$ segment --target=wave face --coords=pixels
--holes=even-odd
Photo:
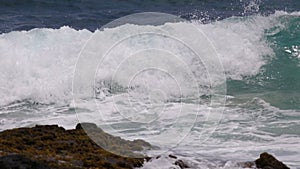
[[[71,82],[72,74],[78,53],[86,41],[92,33],[86,30],[76,31],[68,27],[63,27],[59,29],[34,29],[30,31],[13,32],[6,34],[2,34],[0,42],[1,45],[0,50],[2,54],[1,56],[1,92],[3,100],[1,104],[3,104],[19,100],[31,99],[37,102],[48,103],[55,102],[59,102],[70,99],[71,89]]]
[[[172,23],[156,26],[124,25],[117,27],[92,32],[86,29],[78,30],[65,26],[57,29],[45,28],[38,28],[27,31],[14,31],[0,35],[0,96],[0,130],[16,127],[31,126],[35,124],[56,123],[72,129],[80,117],[80,121],[91,121],[101,125],[105,130],[108,125],[114,127],[112,133],[128,139],[142,138],[181,157],[186,158],[196,168],[236,168],[235,163],[227,160],[232,159],[239,161],[255,159],[258,153],[263,150],[273,152],[293,167],[300,166],[298,160],[300,149],[299,142],[300,76],[299,34],[300,12],[289,13],[278,11],[268,16],[256,15],[240,17],[232,17],[218,21],[205,24],[197,21]],[[78,57],[84,46],[91,49],[100,44],[104,45],[128,31],[134,33],[140,30],[156,31],[158,29],[165,31],[176,29],[185,35],[188,27],[195,27],[203,31],[213,45],[223,66],[227,82],[227,105],[216,106],[203,103],[199,106],[187,98],[182,104],[180,96],[170,92],[166,92],[168,100],[153,100],[149,103],[134,99],[130,104],[122,101],[126,99],[123,94],[130,88],[122,81],[122,77],[130,75],[131,71],[126,69],[113,81],[106,81],[114,75],[110,71],[122,57],[118,53],[101,67],[95,75],[95,82],[89,86],[96,95],[91,98],[82,98],[83,102],[77,105],[73,104],[72,83]],[[134,84],[137,99],[145,91],[147,83],[154,86],[159,86],[162,91],[172,90],[170,77],[150,71]],[[216,86],[220,84],[218,76],[211,76],[213,83],[208,84],[200,70],[194,69],[191,62],[187,67],[199,74],[200,87],[203,95],[199,96],[189,91],[193,86],[189,86],[185,74],[179,74],[187,68],[179,64],[176,70],[180,81],[188,86],[184,91],[188,97],[200,97],[209,98],[209,91],[211,86]],[[172,166],[173,162],[167,159],[163,158],[146,164],[144,168],[154,168],[159,165]],[[176,140],[182,137],[186,138],[178,148],[170,150],[170,143],[168,139],[154,139],[163,136]],[[107,41],[93,44],[86,43],[93,35],[95,39],[103,39]],[[163,41],[154,38],[155,44],[147,41],[149,45],[164,45]],[[132,47],[130,43],[123,43],[122,51],[127,51]],[[119,114],[112,103],[116,102],[124,111]],[[210,134],[209,142],[204,142],[199,136]],[[222,119],[217,128],[211,128],[221,115]],[[182,48],[175,43],[167,45],[175,50]],[[197,157],[206,157],[210,159],[224,159],[224,161],[213,160],[209,161],[202,160]],[[92,113],[101,110],[102,117],[97,117]],[[175,126],[171,119],[180,117]],[[148,121],[150,126],[144,125],[138,121]],[[137,115],[135,111],[145,110],[149,110]],[[141,54],[142,58],[149,57],[149,53]],[[132,104],[138,109],[131,113]],[[189,52],[182,50],[182,54],[189,56]],[[214,112],[212,116],[206,116],[208,111]],[[134,69],[140,66],[134,64],[130,66]],[[189,132],[189,135],[182,135],[182,131]],[[219,113],[220,109],[224,110],[223,116]],[[161,101],[166,107],[161,108]],[[98,107],[93,106],[95,100]],[[164,114],[156,113],[164,110]],[[98,62],[97,59],[90,62]],[[194,122],[191,127],[190,121]],[[183,113],[178,112],[179,108]]]
[[[72,80],[77,58],[83,46],[92,35],[102,36],[106,39],[116,38],[120,34],[129,30],[134,32],[140,29],[156,30],[150,26],[123,25],[117,28],[107,29],[103,31],[97,31],[94,33],[87,30],[81,30],[77,31],[68,27],[63,27],[59,29],[35,29],[28,31],[13,32],[0,35],[1,67],[1,80],[0,84],[3,96],[0,104],[6,104],[12,101],[30,99],[37,102],[46,103],[58,102],[66,101],[71,99]],[[238,90],[243,87],[249,85],[248,81],[252,81],[261,87],[269,88],[270,86],[264,84],[270,77],[274,80],[285,80],[273,77],[274,68],[283,69],[286,67],[279,67],[275,66],[276,63],[287,64],[290,62],[295,64],[294,71],[299,71],[297,56],[297,42],[288,44],[277,44],[276,38],[284,38],[288,35],[280,35],[286,31],[296,31],[295,34],[298,33],[294,28],[299,21],[297,14],[289,14],[282,12],[278,12],[273,15],[267,17],[261,16],[253,16],[245,18],[234,17],[208,24],[202,24],[198,22],[186,23],[175,23],[158,26],[161,29],[167,30],[178,27],[184,35],[186,27],[190,27],[195,26],[204,32],[211,41],[214,46],[223,65],[226,76],[229,81],[235,81],[246,84],[236,89]],[[110,62],[105,64],[106,68],[98,72],[98,81],[105,80],[104,74],[109,76],[102,71],[109,70],[113,65],[113,59]],[[279,52],[288,55],[288,58],[279,54]],[[130,44],[127,44],[123,49],[130,48]],[[280,62],[283,59],[288,60],[288,63]],[[175,44],[174,49],[180,47]],[[291,49],[291,53],[285,52]],[[289,85],[284,88],[290,88]],[[274,86],[274,90],[278,89]],[[121,58],[114,58],[117,60]]]
[[[254,76],[245,78],[241,81],[230,80],[228,83],[228,93],[232,94],[255,93],[272,104],[283,109],[300,109],[299,104],[300,88],[299,90],[300,79],[298,75],[300,73],[299,62],[299,40],[298,35],[300,31],[299,26],[300,21],[299,12],[297,12],[287,15],[281,12],[274,13],[278,16],[272,21],[274,25],[271,28],[264,31],[264,36],[268,45],[273,49],[274,57],[261,67],[260,72]]]

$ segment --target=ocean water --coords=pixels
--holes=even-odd
[[[78,122],[93,122],[109,133],[131,140],[136,139],[144,139],[160,149],[144,152],[151,155],[163,154],[161,158],[145,163],[144,169],[179,167],[174,165],[174,160],[167,158],[167,154],[173,154],[184,160],[193,168],[213,169],[238,168],[237,162],[255,160],[261,152],[268,151],[294,169],[300,169],[300,6],[300,1],[261,0],[219,1],[197,1],[155,0],[146,2],[136,1],[57,1],[30,0],[26,1],[0,1],[0,130],[44,124],[58,124],[66,128],[74,128]],[[157,12],[171,14],[187,20],[172,22],[164,22],[156,25],[142,24],[111,24],[104,29],[105,25],[121,17],[140,12]],[[201,53],[200,60],[196,53]]]

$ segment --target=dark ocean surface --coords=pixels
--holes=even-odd
[[[280,10],[288,12],[299,11],[300,3],[298,0],[216,0],[153,0],[146,1],[134,0],[112,0],[108,1],[100,0],[24,0],[1,0],[0,12],[1,20],[0,33],[21,30],[29,30],[33,28],[59,28],[63,26],[69,26],[75,29],[87,29],[92,31],[110,22],[115,19],[131,14],[141,12],[162,12],[181,16],[186,19],[199,19],[207,22],[224,19],[233,16],[241,16],[255,14],[267,15],[273,13],[277,10]],[[252,3],[257,4],[252,6]]]

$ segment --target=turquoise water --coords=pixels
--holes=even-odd
[[[232,1],[228,2],[206,1],[149,1],[145,2],[135,1],[125,2],[121,1],[105,2],[91,1],[82,5],[81,1],[68,2],[28,0],[27,6],[20,2],[6,2],[1,8],[4,12],[0,20],[8,24],[1,24],[0,47],[0,130],[12,128],[33,126],[37,124],[58,124],[67,128],[74,128],[78,122],[86,121],[95,123],[107,132],[128,139],[143,139],[159,147],[159,150],[145,152],[151,154],[163,154],[162,158],[146,163],[143,169],[165,168],[176,167],[171,159],[167,158],[167,154],[173,154],[185,160],[195,169],[204,168],[214,169],[239,168],[236,162],[254,160],[263,151],[270,152],[294,169],[299,169],[300,145],[300,26],[299,1]],[[102,25],[130,13],[152,11],[171,13],[188,20],[183,22],[159,24],[155,26],[130,24],[116,25],[108,29],[101,29]],[[194,51],[203,52],[200,59],[183,44],[169,37],[176,34],[176,39],[189,41]],[[102,54],[118,40],[123,41],[102,59]],[[217,60],[211,64],[208,59],[216,56]],[[15,14],[16,9],[20,11],[22,15]],[[136,35],[128,39],[127,35]],[[203,33],[195,32],[195,28]],[[222,66],[213,64],[220,62]],[[96,69],[89,73],[90,68]],[[56,10],[48,8],[54,6]]]
[[[260,73],[252,77],[245,77],[243,81],[237,80],[229,80],[228,85],[228,93],[234,95],[247,94],[251,93],[253,97],[258,96],[275,106],[284,109],[292,109],[299,110],[300,96],[300,75],[299,45],[300,43],[300,20],[299,16],[282,16],[277,18],[278,22],[277,25],[265,31],[265,35],[264,37],[273,50],[275,55],[271,59],[267,60],[267,64],[262,67]]]

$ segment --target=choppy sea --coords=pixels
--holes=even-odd
[[[254,160],[262,152],[267,151],[294,169],[300,169],[300,1],[296,0],[232,0],[228,1],[190,0],[156,0],[144,1],[132,0],[128,1],[116,0],[107,1],[85,0],[64,1],[56,0],[29,0],[23,1],[0,1],[0,130],[21,127],[29,127],[38,124],[58,124],[66,128],[73,128],[79,122],[93,122],[107,132],[130,140],[142,138],[161,149],[145,153],[158,155],[162,154],[161,158],[145,163],[144,169],[161,169],[178,168],[167,155],[173,154],[185,160],[192,167],[198,169],[227,169],[239,168],[236,162]],[[161,18],[161,16],[175,16],[178,20]],[[150,19],[159,20],[157,24],[151,24]],[[125,19],[115,20],[126,15]],[[149,13],[131,15],[145,12]]]

